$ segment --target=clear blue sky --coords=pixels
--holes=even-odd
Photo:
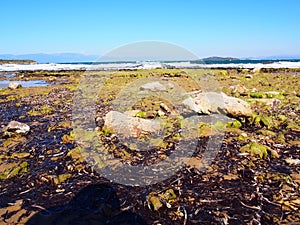
[[[165,41],[180,45],[192,51],[201,57],[216,55],[225,56],[238,56],[300,55],[300,0],[191,0],[179,1],[161,0],[143,1],[73,0],[9,0],[1,1],[0,22],[0,54],[52,53],[71,52],[101,55],[111,49],[124,44],[138,41],[151,40]]]

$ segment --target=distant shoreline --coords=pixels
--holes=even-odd
[[[33,60],[12,60],[0,59],[0,65],[3,64],[17,64],[26,65],[30,64],[28,65],[33,65],[38,64],[38,62]]]

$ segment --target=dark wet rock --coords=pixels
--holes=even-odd
[[[16,82],[10,82],[8,86],[9,89],[15,89],[23,87],[22,86],[20,83]]]

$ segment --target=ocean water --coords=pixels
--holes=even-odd
[[[8,72],[27,71],[50,70],[54,71],[69,70],[100,70],[139,69],[169,68],[243,68],[247,69],[264,68],[300,68],[300,60],[259,60],[246,59],[242,60],[206,60],[184,61],[145,61],[141,62],[135,61],[101,62],[81,62],[59,63],[36,64],[32,65],[6,64],[0,64],[0,72]]]
[[[281,63],[286,62],[300,62],[300,59],[290,59],[292,60],[285,59],[281,60],[279,59],[269,60],[265,59],[261,60],[249,59],[240,59],[236,60],[196,60],[190,61],[186,60],[180,61],[163,61],[165,60],[157,61],[153,61],[152,62],[167,63],[165,64],[174,63],[181,63],[200,64],[269,64],[281,62]],[[59,63],[62,64],[72,64],[76,65],[80,64],[85,65],[99,65],[104,64],[102,65],[113,64],[134,64],[143,63],[145,62],[131,61],[114,61],[104,62],[98,61],[100,62],[79,62]],[[151,61],[144,61],[147,62],[151,62]]]

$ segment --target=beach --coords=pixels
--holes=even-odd
[[[206,70],[190,67],[188,62],[170,63],[140,63],[108,64],[95,65],[73,64],[0,65],[1,79],[13,82],[43,80],[47,86],[22,87],[14,89],[0,88],[1,119],[0,156],[0,185],[1,189],[0,218],[8,224],[58,224],[54,221],[69,223],[89,221],[120,221],[114,223],[147,224],[180,224],[234,224],[248,224],[260,218],[261,224],[287,224],[300,222],[299,205],[300,112],[299,62],[291,62],[253,65],[209,64],[214,69]],[[181,159],[186,163],[164,178],[157,177],[158,181],[152,183],[145,178],[151,185],[143,187],[136,178],[136,186],[112,181],[105,167],[111,165],[102,157],[90,157],[94,151],[101,156],[103,151],[122,165],[154,165],[172,157],[182,140],[185,147],[194,142],[196,147],[189,152],[191,160]],[[107,114],[119,110],[127,120],[149,123],[157,119],[164,120],[164,132],[158,137],[128,129],[116,131],[114,125],[108,126]],[[246,111],[234,110],[232,104],[222,110],[211,108],[207,110],[197,105],[202,93],[224,93],[222,98],[242,103]],[[204,164],[208,144],[221,142],[206,169],[198,168],[194,161]],[[197,111],[181,111],[179,98],[185,100],[187,95],[196,103]],[[7,126],[13,120],[30,126],[30,132],[15,133],[17,129],[8,130]],[[195,117],[205,118],[196,126],[198,130],[194,133],[185,119]],[[149,138],[153,147],[139,152],[140,141]],[[126,92],[133,99],[140,95],[126,110],[121,107],[128,98]],[[98,92],[94,107],[89,111],[89,95]],[[216,114],[226,115],[227,120],[204,120]],[[116,168],[122,176],[126,178],[130,172],[121,168]],[[95,81],[101,82],[103,76],[108,76],[100,90]],[[165,100],[164,96],[169,93],[173,96]],[[195,83],[196,78],[206,83]],[[209,76],[213,81],[210,87]],[[77,126],[79,120],[83,126]],[[128,140],[137,141],[128,144]],[[177,92],[182,92],[177,99]],[[89,118],[90,112],[95,114]],[[93,125],[88,127],[91,120]]]

